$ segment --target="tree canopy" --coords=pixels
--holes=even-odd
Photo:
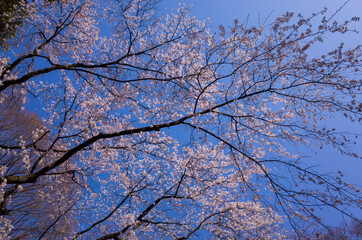
[[[342,113],[348,121],[360,121],[362,113],[360,68],[361,46],[345,49],[342,42],[338,48],[317,57],[310,55],[311,49],[329,34],[343,34],[349,31],[348,25],[359,18],[339,23],[325,10],[308,17],[287,13],[265,27],[247,27],[236,20],[230,27],[221,26],[216,34],[210,33],[205,23],[189,15],[187,8],[182,7],[170,15],[162,16],[157,12],[157,0],[110,0],[104,1],[76,0],[38,1],[25,4],[30,13],[23,15],[16,31],[5,41],[9,50],[2,49],[0,63],[0,173],[1,181],[0,237],[5,239],[262,239],[309,238],[313,224],[323,224],[316,211],[331,208],[355,220],[353,209],[361,209],[361,194],[354,186],[344,182],[341,173],[325,174],[316,171],[305,163],[302,155],[294,151],[294,146],[307,146],[315,150],[329,144],[348,156],[360,158],[349,148],[359,133],[345,133],[322,126],[321,121]]]

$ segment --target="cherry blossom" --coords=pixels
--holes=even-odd
[[[310,49],[328,34],[342,34],[349,31],[349,21],[338,23],[324,10],[308,18],[287,13],[277,19],[269,26],[247,28],[236,20],[231,27],[221,27],[217,34],[210,33],[206,24],[189,15],[187,6],[161,17],[157,11],[157,1],[148,0],[108,1],[70,0],[51,1],[37,0],[29,4],[29,10],[15,36],[7,41],[11,50],[2,52],[0,58],[0,155],[1,199],[0,236],[45,239],[281,239],[308,234],[305,228],[321,221],[313,209],[332,208],[352,218],[351,207],[361,207],[359,190],[335,175],[327,175],[314,171],[304,164],[302,155],[292,151],[290,146],[309,146],[316,149],[329,144],[348,155],[358,157],[349,147],[353,135],[322,127],[320,121],[340,113],[352,121],[361,120],[360,86],[359,79],[361,48],[346,49],[343,45],[319,57],[310,57]],[[289,223],[289,231],[283,229]]]

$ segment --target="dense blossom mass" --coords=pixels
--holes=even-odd
[[[344,114],[348,122],[361,120],[360,71],[361,47],[346,49],[341,43],[338,48],[318,57],[308,55],[314,47],[322,42],[326,34],[341,34],[349,32],[349,21],[338,23],[324,10],[308,18],[287,13],[265,27],[246,27],[237,20],[229,27],[220,26],[218,33],[212,34],[202,22],[189,15],[187,8],[182,7],[170,15],[162,16],[157,12],[157,0],[60,0],[56,1],[36,0],[25,4],[15,36],[1,41],[7,46],[0,54],[0,198],[0,239],[287,239],[308,237],[314,223],[322,223],[315,211],[330,207],[354,219],[350,209],[361,208],[361,196],[358,190],[342,181],[341,176],[320,174],[303,163],[303,158],[292,146],[302,145],[317,149],[329,144],[350,156],[359,157],[348,148],[355,135],[321,127],[320,123],[334,114]]]

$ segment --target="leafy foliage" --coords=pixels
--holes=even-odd
[[[339,226],[330,228],[325,231],[321,231],[316,234],[316,238],[318,239],[325,240],[330,240],[337,239],[346,240],[348,239],[353,240],[357,240],[362,238],[362,222],[357,220],[354,220],[349,223],[345,223],[345,222],[341,223]]]
[[[25,3],[25,1],[19,0],[1,0],[0,3],[0,47],[3,49],[7,48],[7,40],[15,36],[17,27],[21,24],[22,20],[21,20],[26,12],[25,7],[24,9]]]

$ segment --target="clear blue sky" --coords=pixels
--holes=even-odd
[[[351,0],[344,6],[345,0],[305,0],[301,1],[293,0],[198,0],[164,0],[161,4],[161,9],[166,13],[171,9],[177,9],[179,2],[189,5],[192,4],[191,14],[202,20],[209,18],[208,25],[213,33],[217,31],[217,27],[221,24],[226,26],[231,25],[236,18],[241,22],[249,17],[249,26],[262,24],[266,19],[266,23],[271,23],[273,19],[281,15],[287,11],[291,12],[300,13],[304,16],[308,16],[312,13],[321,11],[324,7],[328,8],[329,16],[334,13],[343,6],[336,17],[336,20],[343,21],[355,16],[362,18],[362,0]],[[335,172],[341,169],[345,174],[345,178],[348,182],[359,185],[362,190],[362,160],[352,159],[342,155],[337,151],[331,148],[326,148],[316,154],[308,149],[298,149],[305,155],[311,156],[305,161],[312,166],[320,165],[316,168],[323,172]],[[351,34],[340,36],[327,37],[326,41],[312,54],[318,54],[318,51],[324,52],[329,50],[339,42],[343,40],[347,46],[362,44],[362,21],[353,24],[353,28],[361,32],[358,34]],[[362,124],[358,124],[351,125],[344,117],[336,117],[326,124],[331,127],[333,127],[362,134]],[[362,138],[359,138],[357,146],[353,149],[362,156]],[[327,221],[330,224],[337,224],[343,219],[336,215]],[[362,218],[362,214],[360,210],[357,214],[358,218]],[[325,218],[330,218],[330,214],[326,214]]]
[[[183,3],[188,6],[192,4],[193,5],[191,13],[201,19],[205,19],[209,18],[210,22],[209,26],[215,29],[221,24],[227,25],[232,23],[235,18],[239,19],[240,22],[249,16],[249,21],[250,25],[257,25],[264,22],[268,18],[266,22],[269,23],[275,18],[281,15],[287,11],[297,13],[301,13],[305,16],[307,16],[314,12],[317,12],[327,7],[330,13],[333,13],[341,7],[347,0],[305,0],[301,1],[295,0],[215,0],[162,0],[162,7],[165,9],[176,9],[179,2]],[[362,0],[350,0],[339,13],[337,17],[340,20],[349,19],[354,16],[358,16],[362,17]],[[354,25],[354,27],[362,32],[362,21]],[[361,42],[362,37],[356,38],[349,38],[347,42],[357,41]]]

